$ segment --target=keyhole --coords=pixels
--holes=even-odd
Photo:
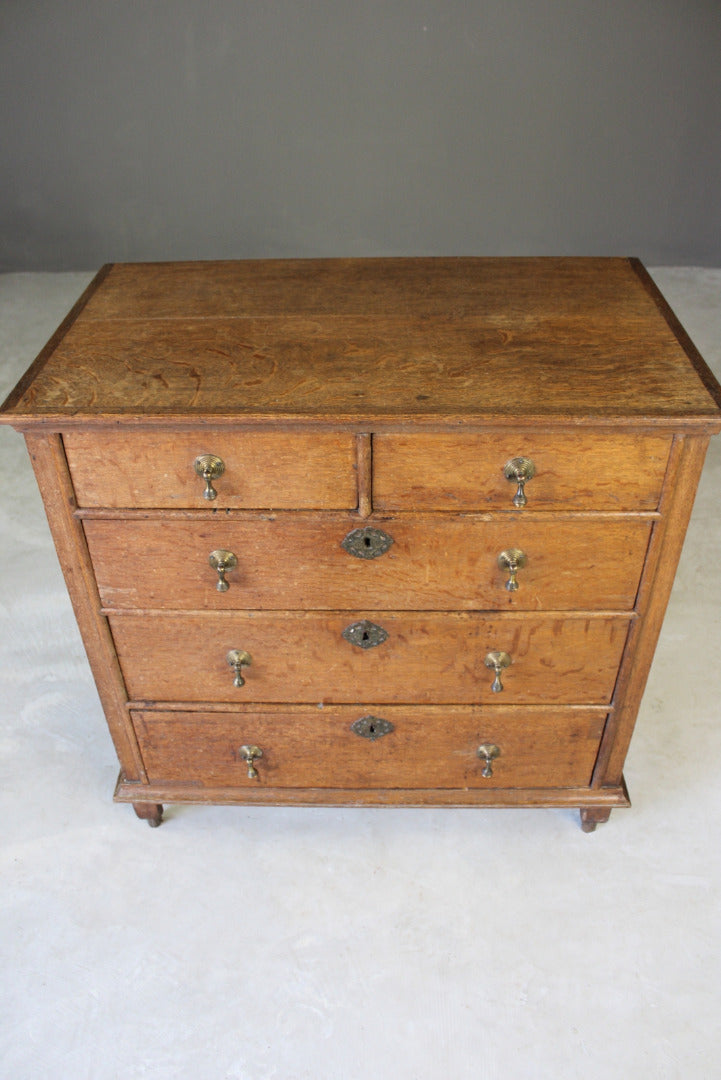
[[[369,639],[369,635],[367,631],[364,631],[362,635],[362,640],[364,641],[368,641]]]
[[[365,548],[370,548],[371,546],[371,541],[370,537],[366,536],[365,536],[363,540]]]
[[[370,735],[374,735],[375,733],[375,727],[372,723],[369,727],[369,731]]]

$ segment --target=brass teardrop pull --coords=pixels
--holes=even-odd
[[[216,585],[217,591],[223,592],[228,591],[230,586],[225,577],[226,573],[235,568],[237,564],[237,559],[234,553],[222,549],[218,549],[211,552],[209,556],[209,564],[218,574],[218,581]]]
[[[508,572],[509,577],[505,584],[505,589],[510,592],[518,591],[519,585],[517,578],[518,571],[527,564],[527,558],[524,552],[519,549],[511,548],[501,552],[498,557],[497,564],[499,568]]]
[[[247,764],[247,773],[248,779],[259,779],[259,774],[254,764],[255,760],[259,759],[263,757],[263,752],[260,747],[253,745],[244,745],[239,748],[239,753],[241,757]]]
[[[492,764],[495,759],[500,756],[500,748],[494,744],[483,744],[477,748],[477,755],[480,759],[484,760],[485,764],[481,774],[483,778],[492,778],[493,774],[492,768]]]
[[[233,669],[235,674],[234,681],[234,686],[241,689],[245,684],[245,680],[242,674],[242,668],[251,665],[251,656],[246,652],[241,650],[233,649],[228,652],[226,658],[229,665]]]
[[[215,500],[217,496],[217,492],[213,486],[212,481],[219,478],[225,472],[225,464],[219,457],[209,454],[205,454],[196,458],[194,464],[194,468],[197,475],[204,480],[206,486],[203,492],[203,499],[210,501]]]
[[[488,653],[485,659],[485,666],[494,671],[495,677],[491,687],[492,693],[498,693],[503,691],[503,685],[501,679],[501,672],[512,664],[511,656],[505,652],[495,650]]]
[[[527,499],[525,492],[525,484],[531,480],[536,474],[535,464],[529,459],[524,457],[517,457],[507,462],[504,468],[504,475],[507,480],[516,484],[517,488],[512,504],[518,508],[526,507]]]

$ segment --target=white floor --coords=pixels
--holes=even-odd
[[[153,830],[111,799],[117,769],[20,436],[0,428],[0,790],[2,881],[0,940],[0,1080],[191,1080],[531,1080],[716,1078],[721,1075],[721,861],[716,833],[721,813],[721,437],[713,440],[679,574],[625,773],[634,805],[588,836],[568,810],[393,810],[170,808],[162,828]],[[11,386],[90,278],[82,274],[0,276],[0,399]],[[662,269],[654,275],[708,361],[721,372],[721,270]]]

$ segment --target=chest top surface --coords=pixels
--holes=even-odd
[[[158,424],[190,420],[255,424],[264,422],[454,426],[537,423],[656,425],[711,431],[721,428],[720,389],[639,261],[627,258],[384,258],[131,264],[105,266],[1,409],[0,419],[20,427],[62,428],[106,422]]]

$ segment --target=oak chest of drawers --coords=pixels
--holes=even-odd
[[[115,796],[157,825],[165,802],[579,807],[587,831],[628,801],[622,769],[677,563],[709,436],[721,428],[719,388],[638,261],[620,259],[460,259],[268,261],[105,266],[3,407],[0,417],[24,432],[121,769]]]

